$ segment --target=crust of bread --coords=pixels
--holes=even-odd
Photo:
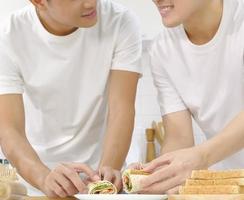
[[[220,185],[222,186],[216,185],[208,185],[206,186],[181,186],[179,190],[179,194],[244,194],[244,187],[239,186],[227,185]]]
[[[185,184],[186,186],[203,185],[235,185],[244,186],[244,178],[233,178],[229,179],[220,179],[204,180],[199,180],[191,179],[187,179]]]
[[[204,170],[193,171],[191,177],[191,179],[202,179],[206,180],[213,179],[223,179],[240,178],[244,178],[244,169],[239,169],[237,170],[216,171]]]

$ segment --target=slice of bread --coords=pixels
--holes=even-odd
[[[6,166],[2,165],[0,165],[0,181],[16,181],[18,180],[17,173],[15,168],[10,168]]]
[[[244,194],[244,187],[239,186],[227,185],[220,185],[222,186],[216,185],[208,185],[206,186],[181,186],[179,190],[179,194]]]
[[[204,180],[199,180],[191,179],[187,179],[185,184],[186,186],[190,186],[193,185],[191,186],[197,185],[201,186],[202,185],[235,185],[244,186],[244,178],[233,178],[231,179],[220,179]]]
[[[244,178],[244,169],[239,169],[237,170],[232,170],[218,171],[202,170],[192,171],[191,179],[202,179],[206,180],[213,179],[223,179],[240,178]]]

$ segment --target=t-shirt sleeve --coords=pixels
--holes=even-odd
[[[23,80],[15,63],[11,58],[4,49],[6,49],[7,48],[3,48],[0,44],[0,95],[7,94],[21,94],[24,92],[23,85]]]
[[[159,63],[159,59],[160,60],[157,56],[161,55],[160,54],[155,48],[151,48],[149,54],[150,63],[155,87],[156,87],[158,94],[158,100],[162,116],[172,113],[184,110],[187,110],[187,108],[183,101],[181,97],[178,93],[176,89],[170,79],[166,71],[163,67],[163,63]]]
[[[142,70],[140,64],[141,55],[142,51],[142,38],[140,28],[139,21],[135,15],[130,11],[127,11],[123,16],[118,34],[118,35],[113,56],[112,65],[111,69],[114,70],[122,70],[136,72],[141,74]]]

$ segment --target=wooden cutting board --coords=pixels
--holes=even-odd
[[[168,200],[244,200],[244,194],[239,194],[235,195],[175,195],[169,196]]]

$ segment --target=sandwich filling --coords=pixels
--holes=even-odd
[[[92,183],[88,185],[89,190],[88,193],[89,194],[117,194],[117,189],[111,182],[107,181],[97,181],[99,182]]]
[[[128,193],[135,193],[139,191],[141,189],[140,182],[141,179],[144,178],[150,174],[140,170],[135,170],[127,169],[129,170],[125,170],[122,176],[123,186],[125,192]]]

